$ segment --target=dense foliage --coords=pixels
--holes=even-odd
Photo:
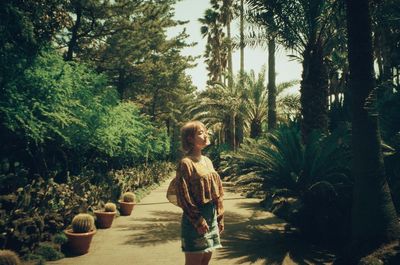
[[[18,175],[0,175],[2,180],[16,178],[23,180],[18,187],[2,186],[2,193],[13,190],[10,194],[0,196],[0,202],[2,206],[0,213],[1,218],[0,229],[0,247],[14,249],[23,255],[28,254],[32,251],[36,253],[41,247],[40,242],[54,240],[57,234],[70,225],[72,219],[77,213],[86,212],[91,213],[102,208],[107,201],[117,202],[125,191],[135,191],[139,201],[143,196],[145,189],[154,184],[163,181],[174,167],[173,163],[157,163],[147,166],[142,166],[122,170],[110,171],[105,175],[90,171],[85,172],[78,176],[70,176],[65,183],[57,183],[51,178],[47,180],[37,175],[33,181],[28,181],[22,170]]]
[[[170,39],[165,32],[170,28],[188,23],[174,20],[174,0],[141,1],[137,0],[95,1],[26,0],[22,1],[3,0],[0,5],[0,247],[12,248],[23,254],[58,256],[43,240],[64,241],[53,234],[63,229],[75,213],[93,210],[109,200],[116,200],[122,192],[139,189],[159,181],[172,168],[158,162],[179,157],[179,127],[183,122],[194,118],[202,120],[210,129],[212,146],[207,151],[224,177],[230,177],[251,193],[265,195],[264,205],[275,214],[288,220],[306,235],[325,243],[339,240],[339,246],[355,231],[368,235],[377,227],[387,236],[388,222],[398,227],[394,213],[390,218],[374,219],[385,216],[393,198],[396,209],[400,213],[400,38],[399,23],[400,11],[396,0],[381,1],[261,0],[234,1],[210,0],[211,6],[200,19],[201,33],[207,40],[204,57],[209,76],[208,86],[198,94],[184,70],[193,66],[195,57],[181,55],[182,49],[195,45],[188,42],[185,30]],[[244,2],[251,27],[247,29],[251,46],[268,46],[268,79],[263,68],[258,75],[244,67]],[[279,47],[289,49],[293,54],[289,57],[301,61],[303,69],[301,80],[276,85],[275,52]],[[240,74],[234,77],[231,52],[238,46],[241,50]],[[360,213],[373,205],[375,210],[368,220],[354,213],[351,229],[351,207]],[[240,41],[236,41],[230,30],[235,18],[240,18]],[[356,16],[346,15],[353,3],[364,4]],[[300,82],[300,94],[286,94],[281,92]],[[367,28],[356,29],[363,24],[351,22],[362,17]],[[351,57],[350,49],[354,51],[369,55]],[[366,38],[359,46],[355,32]]]
[[[92,210],[108,200],[116,201],[122,191],[133,190],[141,198],[141,189],[158,182],[169,173],[172,167],[161,163],[178,155],[178,129],[182,120],[187,119],[183,104],[195,89],[185,72],[192,64],[194,57],[181,55],[181,49],[191,45],[186,43],[187,35],[184,31],[171,38],[167,38],[166,29],[186,23],[173,20],[175,0],[143,1],[120,0],[116,1],[56,1],[50,0],[28,1],[0,1],[0,182],[1,248],[11,248],[24,254],[57,256],[46,243],[39,242],[53,239],[59,242],[64,241],[54,234],[66,227],[74,213]]]
[[[155,128],[147,117],[141,115],[139,109],[133,102],[119,102],[115,89],[108,87],[105,76],[97,74],[82,64],[64,62],[60,56],[55,51],[45,50],[35,61],[32,66],[26,69],[22,77],[7,84],[5,94],[7,101],[2,101],[0,110],[4,118],[3,125],[6,129],[6,133],[11,134],[15,140],[14,144],[24,148],[31,157],[24,166],[35,165],[38,173],[47,174],[51,171],[56,175],[61,170],[76,173],[84,167],[89,167],[108,160],[106,168],[117,167],[150,161],[157,159],[165,159],[169,151],[169,142],[165,131]],[[16,147],[4,145],[2,154],[8,159],[5,163],[12,164],[19,161],[18,156],[14,157],[9,156],[11,150]]]
[[[263,190],[266,195],[265,202],[269,210],[298,226],[309,236],[313,236],[319,240],[342,240],[347,236],[350,214],[351,191],[353,183],[350,171],[349,133],[344,129],[338,130],[328,135],[315,132],[310,136],[310,142],[306,145],[302,144],[300,132],[297,125],[292,127],[282,126],[275,131],[257,140],[247,139],[236,153],[227,153],[222,164],[222,169],[228,173],[231,177],[243,186],[250,186],[254,190]],[[338,226],[340,222],[345,223],[345,227]],[[318,227],[314,222],[318,221]]]
[[[118,1],[101,4],[96,1],[2,1],[2,26],[0,47],[2,64],[0,79],[1,88],[0,111],[0,134],[3,141],[9,143],[0,147],[0,159],[6,171],[14,172],[16,166],[28,167],[30,176],[36,173],[46,176],[60,175],[63,179],[69,171],[76,175],[84,168],[96,168],[102,170],[149,162],[159,159],[166,159],[177,154],[176,132],[180,121],[184,118],[182,104],[194,89],[184,71],[191,66],[193,58],[182,56],[179,51],[190,45],[184,40],[189,36],[183,32],[168,40],[166,33],[167,28],[185,23],[173,19],[173,0],[155,1]]]

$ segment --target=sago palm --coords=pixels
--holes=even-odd
[[[283,189],[289,190],[298,197],[302,197],[312,185],[321,181],[329,182],[333,187],[351,183],[349,169],[350,153],[347,145],[348,141],[348,135],[343,131],[338,131],[332,134],[326,136],[315,132],[310,136],[310,141],[308,145],[302,144],[300,133],[298,128],[285,126],[278,129],[273,133],[270,133],[264,138],[257,140],[248,139],[236,153],[230,153],[225,158],[225,163],[221,164],[224,171],[236,172],[237,176],[253,173],[257,177],[261,177],[264,181],[264,186],[266,190],[271,191]]]

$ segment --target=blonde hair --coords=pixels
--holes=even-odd
[[[196,134],[199,130],[203,128],[206,129],[205,125],[202,122],[194,120],[196,121],[190,121],[186,123],[182,126],[180,131],[181,135],[182,147],[185,152],[189,152],[193,147],[193,142],[192,144],[189,140],[189,136],[190,137],[194,138]]]

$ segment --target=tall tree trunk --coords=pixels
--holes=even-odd
[[[123,101],[126,88],[125,71],[125,70],[121,68],[121,69],[118,70],[118,75],[117,90],[120,96],[120,99]]]
[[[382,16],[385,14],[385,9],[384,11],[383,3],[381,3],[376,6],[376,12],[382,15],[378,15],[376,29],[374,33],[378,35],[378,40],[379,42],[377,46],[379,47],[381,57],[378,58],[378,64],[379,62],[381,67],[380,70],[380,82],[393,82],[392,59],[391,44],[390,46],[392,33],[390,30],[387,19]],[[374,49],[374,44],[373,47]]]
[[[383,82],[387,81],[392,82],[393,77],[392,68],[392,57],[391,53],[390,46],[388,39],[391,33],[389,32],[388,31],[388,27],[384,27],[382,31],[381,40],[382,38],[382,49],[383,65],[383,69],[382,80]]]
[[[348,55],[350,72],[350,82],[352,119],[353,174],[355,178],[352,213],[352,240],[355,254],[363,255],[384,242],[398,238],[400,234],[399,224],[386,179],[381,147],[381,141],[377,114],[371,113],[366,106],[366,100],[370,95],[375,86],[374,81],[373,54],[372,48],[371,23],[368,0],[347,0]]]
[[[302,122],[301,126],[303,143],[307,143],[309,134],[314,130],[326,131],[328,127],[328,79],[325,65],[323,61],[323,48],[320,42],[310,42],[306,48],[303,55],[303,71],[300,91],[301,93],[300,97],[301,105]]]
[[[240,114],[236,115],[236,120],[235,122],[236,126],[235,137],[236,135],[235,143],[236,147],[239,147],[242,142],[243,144],[244,134],[244,120],[243,116],[239,113]]]
[[[219,129],[218,132],[218,145],[219,145],[223,144],[225,140],[224,139],[223,133],[221,129]]]
[[[170,138],[171,136],[171,120],[172,119],[168,118],[165,120],[165,124],[167,129],[167,134]]]
[[[228,70],[229,74],[228,79],[228,86],[231,87],[233,86],[233,74],[232,55],[232,50],[231,27],[231,19],[229,16],[227,19],[227,37],[229,42],[228,47]]]
[[[374,45],[373,43],[375,57],[377,61],[377,66],[379,75],[379,79],[382,79],[383,71],[382,51],[381,44],[381,31],[378,26],[374,33]]]
[[[271,131],[275,129],[276,127],[277,118],[276,109],[276,82],[275,59],[275,42],[274,38],[270,38],[268,42],[268,83],[267,87],[268,95],[268,130]]]
[[[244,0],[241,0],[240,3],[240,75],[242,76],[244,73]],[[242,77],[241,78],[242,80]]]
[[[254,139],[259,137],[260,136],[262,132],[261,121],[257,119],[253,119],[251,122],[250,129],[250,137]]]
[[[232,150],[236,150],[236,116],[233,112],[225,117],[225,142],[228,144],[231,149]]]
[[[236,151],[236,113],[233,113],[231,116],[231,127],[232,137],[231,135],[232,142],[231,144],[234,151]]]
[[[82,6],[79,0],[76,4],[75,8],[76,14],[76,20],[74,26],[72,27],[71,38],[68,44],[68,49],[65,58],[66,61],[72,61],[73,57],[73,53],[75,48],[76,48],[78,39],[78,32],[81,26],[82,10]]]
[[[157,101],[157,100],[159,97],[159,92],[161,88],[162,87],[158,87],[158,88],[154,90],[152,97],[152,101],[150,111],[150,119],[153,123],[156,119]]]
[[[235,126],[234,119],[232,114],[229,114],[224,117],[224,125],[225,129],[224,136],[224,142],[228,144],[232,151],[235,147]]]
[[[239,78],[240,82],[239,89],[244,89],[244,0],[241,0],[240,3],[240,56],[240,67]],[[236,143],[238,147],[243,141],[244,137],[244,119],[243,115],[239,114],[237,117],[237,124]]]

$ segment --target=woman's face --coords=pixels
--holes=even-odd
[[[208,133],[206,128],[202,127],[200,127],[196,132],[193,138],[193,144],[195,148],[197,148],[202,149],[210,144]]]

